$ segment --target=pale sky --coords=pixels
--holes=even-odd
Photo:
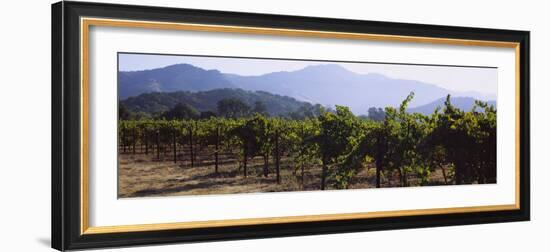
[[[497,90],[498,74],[496,68],[460,67],[438,66],[426,66],[391,64],[361,63],[351,63],[333,62],[353,72],[361,74],[375,73],[382,74],[390,78],[416,80],[436,85],[449,90],[462,92],[473,91],[496,97]],[[332,62],[261,59],[237,58],[230,58],[195,56],[161,55],[119,53],[119,71],[133,71],[159,68],[175,64],[184,63],[190,64],[207,70],[216,69],[223,73],[232,73],[246,76],[263,74],[281,71],[292,71],[299,70],[311,65],[332,64]]]

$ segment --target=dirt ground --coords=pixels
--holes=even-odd
[[[263,160],[260,156],[248,161],[248,176],[244,177],[243,170],[236,159],[230,156],[221,156],[217,173],[216,175],[212,156],[198,154],[196,163],[191,167],[190,161],[180,157],[177,163],[173,163],[173,156],[162,154],[159,161],[154,155],[119,153],[118,184],[118,196],[122,198],[154,196],[218,194],[291,191],[320,190],[321,174],[321,165],[310,165],[305,168],[303,186],[301,182],[301,171],[295,168],[291,161],[284,157],[281,161],[281,184],[276,184],[275,164],[270,160],[268,177],[263,176]],[[375,188],[375,168],[367,164],[354,178],[349,189]],[[381,187],[388,187],[399,186],[399,179],[397,174],[384,174]],[[430,184],[435,185],[442,185],[444,181],[441,169],[431,173]],[[411,174],[408,179],[411,186],[419,185],[419,181]],[[335,189],[330,186],[330,179],[327,183],[328,189]]]

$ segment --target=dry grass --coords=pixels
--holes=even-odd
[[[242,168],[234,158],[226,157],[220,158],[220,164],[216,175],[212,158],[206,155],[199,155],[196,164],[192,168],[189,161],[179,161],[174,163],[169,154],[165,159],[157,160],[153,155],[135,154],[125,154],[119,153],[118,188],[118,196],[123,198],[132,197],[181,195],[195,195],[241,193],[320,190],[321,169],[319,165],[306,167],[304,175],[304,184],[301,183],[300,171],[290,166],[291,162],[284,157],[281,161],[281,184],[276,184],[275,165],[270,161],[270,172],[267,178],[263,176],[263,159],[259,157],[248,162],[248,176],[244,177]],[[366,166],[353,179],[350,189],[375,188],[375,168]],[[382,187],[400,186],[397,174],[387,175],[382,180]],[[443,178],[440,170],[432,173],[430,181],[434,185],[443,184]],[[409,176],[409,183],[413,186],[420,182],[413,176]],[[335,189],[330,186],[330,179],[328,189]]]

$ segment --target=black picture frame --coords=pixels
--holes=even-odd
[[[202,10],[93,3],[69,2],[60,2],[52,5],[52,161],[52,205],[52,247],[59,250],[66,250],[165,243],[245,239],[382,230],[520,221],[529,221],[530,214],[530,141],[529,32],[521,31],[385,22],[336,19]],[[520,124],[519,153],[519,192],[520,196],[519,209],[511,210],[423,215],[329,221],[318,221],[205,228],[90,234],[81,234],[81,172],[79,168],[82,158],[80,150],[81,142],[80,77],[80,18],[85,16],[135,20],[146,20],[164,22],[179,22],[224,25],[358,33],[457,39],[502,41],[519,43],[520,56],[519,81],[519,120]]]

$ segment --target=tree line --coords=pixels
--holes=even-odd
[[[411,175],[420,179],[420,185],[429,185],[430,174],[440,169],[447,184],[496,183],[496,108],[480,101],[469,111],[463,111],[453,106],[448,95],[444,105],[429,115],[407,112],[407,107],[414,96],[412,92],[397,108],[373,109],[373,118],[356,117],[346,106],[336,106],[335,110],[328,111],[321,108],[297,119],[268,116],[260,104],[250,107],[236,99],[218,103],[218,112],[206,116],[182,104],[164,113],[160,119],[119,120],[119,141],[121,153],[135,153],[138,147],[140,152],[160,158],[161,153],[172,156],[174,162],[180,162],[178,152],[185,148],[191,167],[195,165],[198,150],[210,149],[214,167],[213,173],[218,173],[221,153],[233,153],[238,161],[238,166],[245,178],[249,174],[248,161],[255,157],[261,157],[264,164],[262,176],[270,176],[269,162],[273,163],[277,183],[281,183],[281,163],[283,158],[292,164],[294,171],[303,184],[305,170],[315,166],[321,167],[320,190],[330,187],[343,189],[349,188],[353,179],[365,165],[373,165],[376,170],[376,187],[382,187],[381,179],[397,173],[399,186],[408,186]]]

